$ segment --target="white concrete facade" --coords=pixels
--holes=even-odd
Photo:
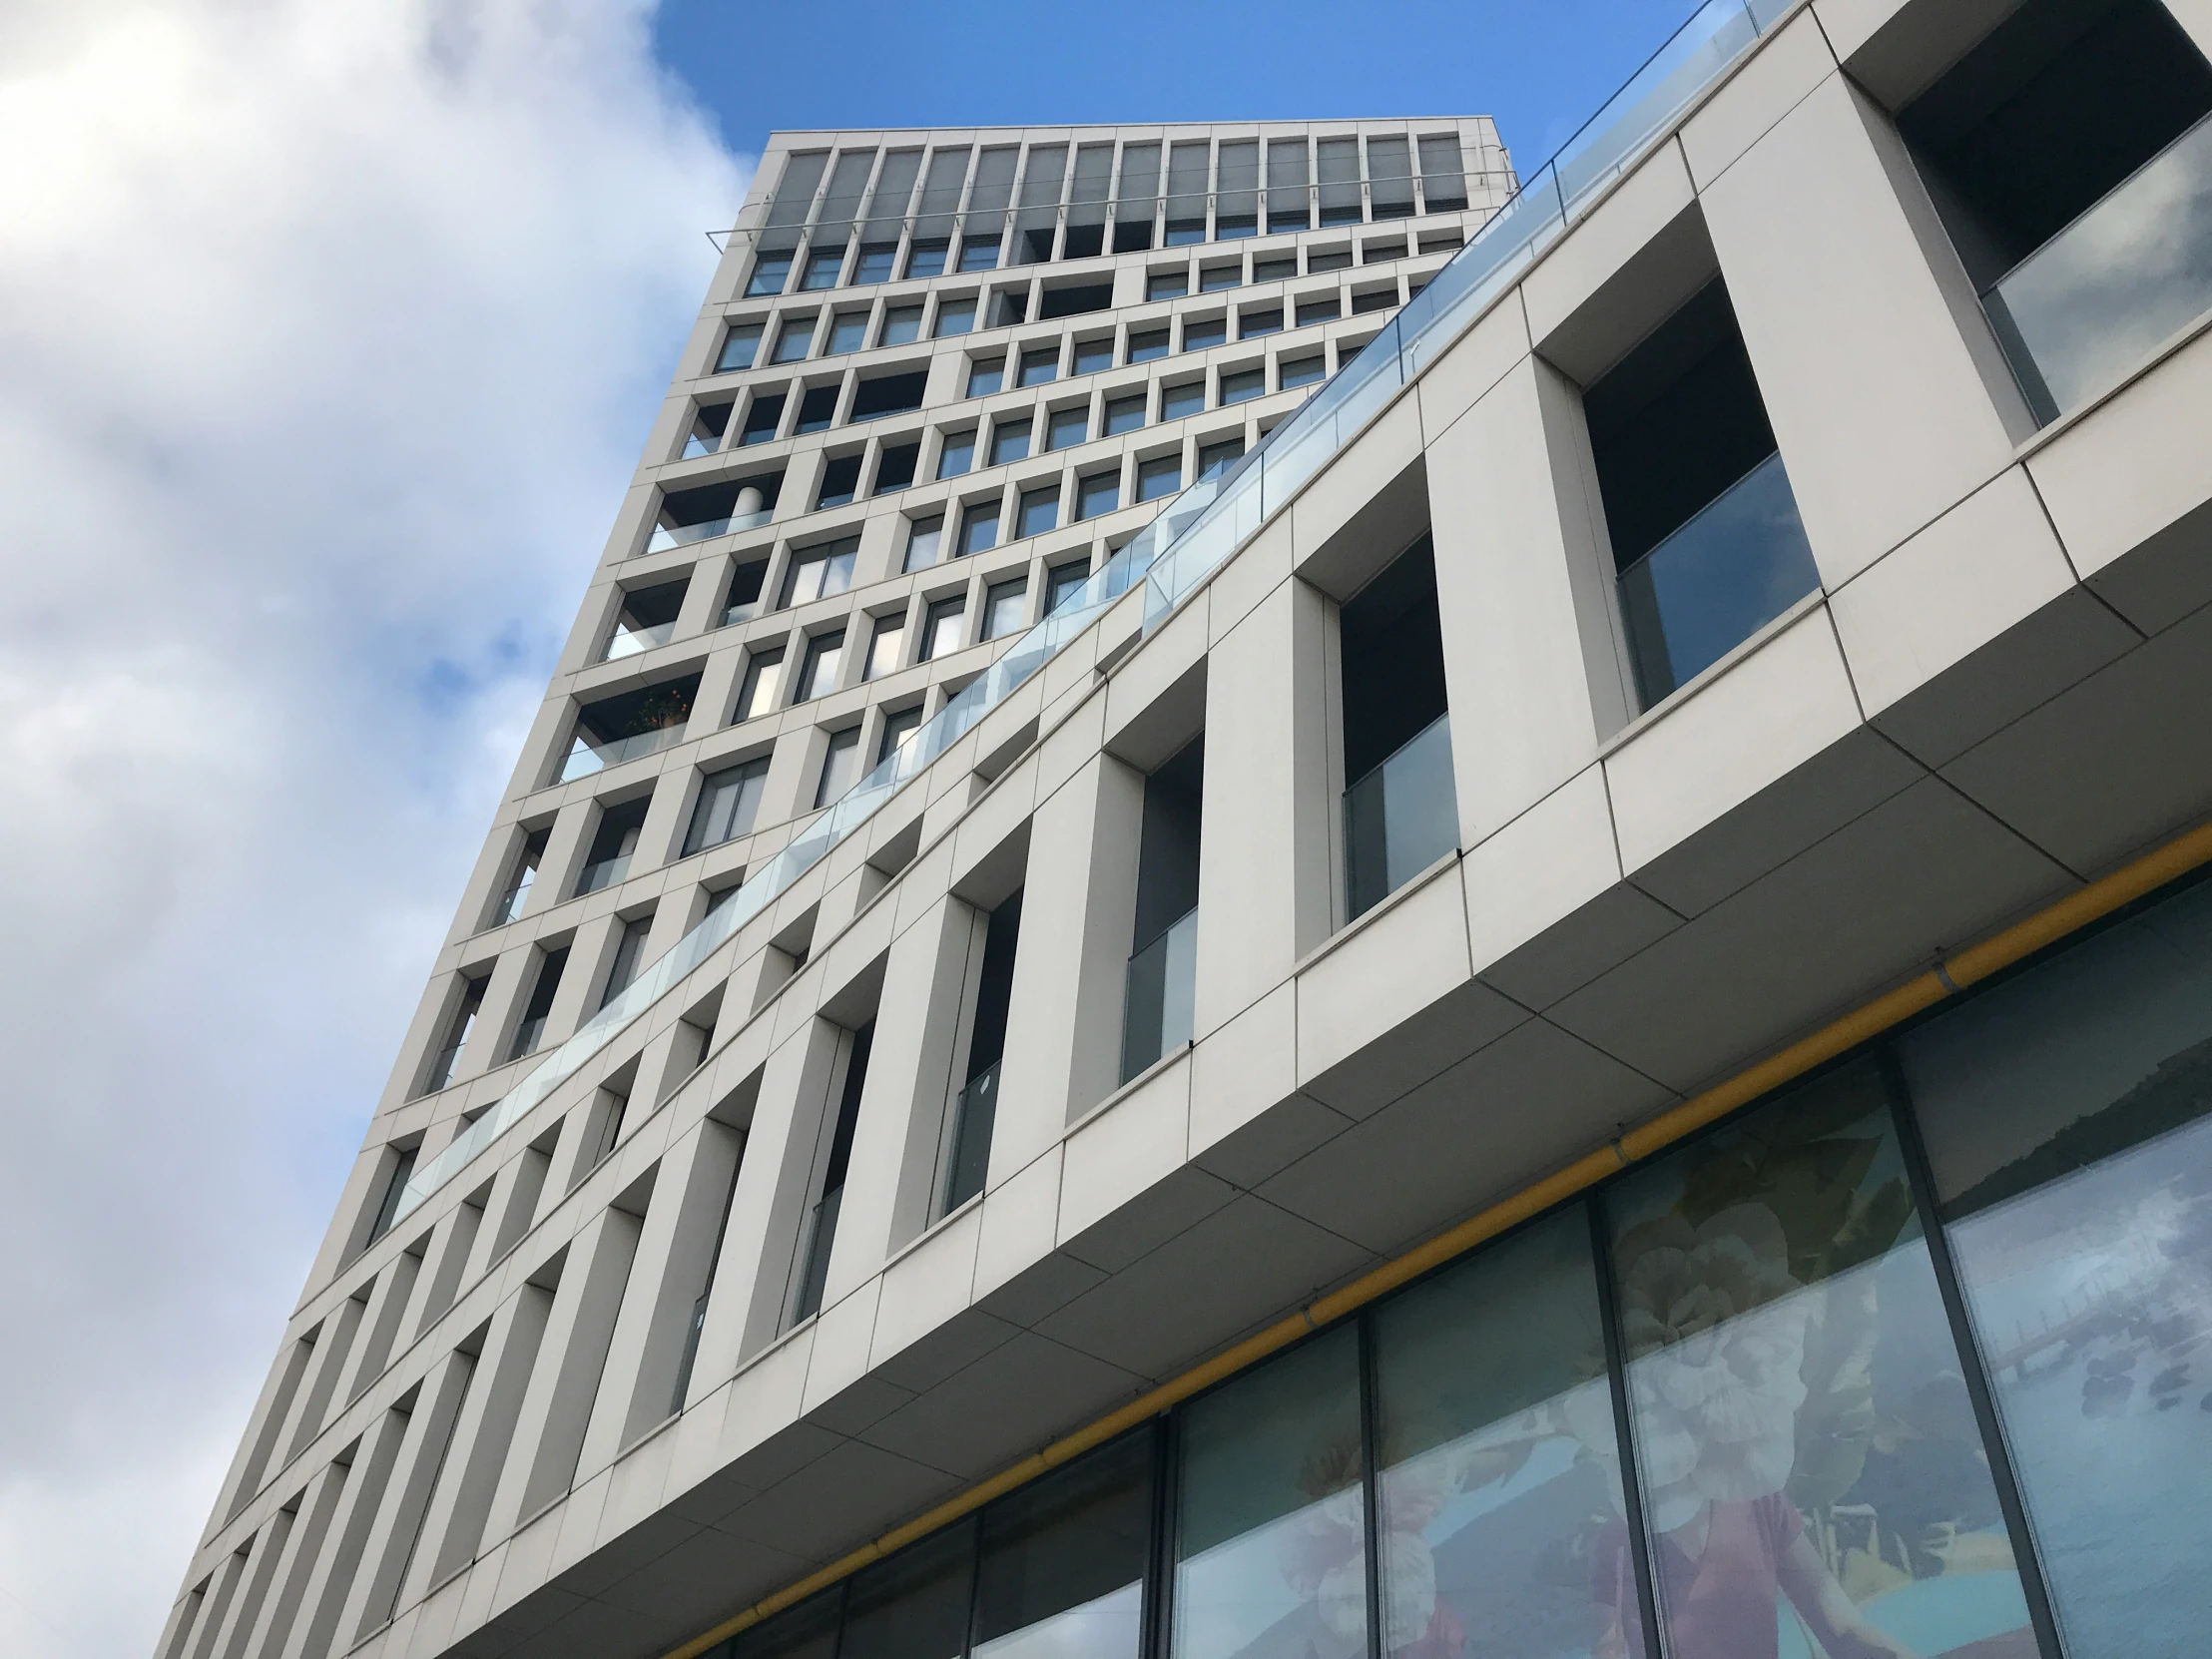
[[[1893,108],[1963,50],[1950,0],[1819,0],[1774,12],[1757,44],[1163,623],[1132,593],[472,1165],[384,1233],[374,1227],[402,1151],[431,1156],[527,1069],[510,1058],[548,950],[569,951],[536,1047],[565,1036],[603,1000],[626,924],[646,917],[649,961],[812,817],[831,738],[853,727],[869,761],[892,714],[937,708],[1001,648],[980,636],[991,589],[1018,581],[1027,623],[1063,565],[1095,566],[1158,510],[1136,498],[1144,464],[1257,441],[1310,393],[1284,365],[1345,360],[1437,268],[1515,186],[1486,120],[777,136],[769,152],[164,1637],[159,1659],[660,1654],[901,1521],[2195,823],[2212,809],[2212,481],[2200,461],[2212,376],[2202,319],[2055,423],[2031,419],[1898,137]],[[1819,573],[1814,589],[1652,708],[1635,695],[1581,393],[1712,276],[1723,277]],[[1459,845],[1353,919],[1345,890],[1339,608],[1424,532],[1433,545]],[[1118,1067],[1146,775],[1206,737],[1191,1039],[1124,1083]],[[1024,893],[987,1177],[976,1197],[935,1214],[988,910]],[[1312,200],[1322,140],[1359,140],[1354,222],[1256,236],[1218,236],[1276,176],[1224,175],[1224,157],[1306,157],[1279,200]],[[582,705],[696,675],[682,741],[557,783]],[[859,1030],[872,1033],[819,1312],[794,1321],[794,1287]],[[668,493],[782,475],[765,523],[652,550]],[[756,757],[770,761],[752,829],[686,857],[703,777]],[[626,593],[684,581],[680,613],[661,641],[605,661]],[[1053,525],[954,559],[955,525],[1049,489]],[[1162,146],[1147,248],[1110,252],[1131,151]],[[602,814],[649,801],[626,865],[575,897]],[[779,605],[805,553],[854,536],[848,589]],[[1166,247],[1176,155],[1207,156],[1199,243]],[[991,269],[905,275],[940,223],[950,264],[995,216],[1005,239]],[[753,653],[784,650],[777,707],[732,723]],[[853,423],[864,382],[924,374],[919,408]],[[843,629],[832,685],[790,701],[810,640]],[[445,1086],[424,1090],[472,980],[482,1004]],[[932,602],[963,600],[956,648],[917,660]],[[514,919],[492,921],[531,831],[544,849]],[[754,612],[721,626],[734,571],[767,562]],[[902,571],[912,524],[944,515],[939,561]],[[759,324],[758,365],[715,373],[731,329]],[[1106,309],[1045,319],[1053,293],[1111,285]],[[790,250],[790,291],[747,297],[762,257]],[[913,484],[866,494],[904,444],[919,444]],[[817,507],[830,466],[858,458],[854,499]],[[992,466],[988,433],[1022,420],[1030,453]],[[1114,506],[1073,522],[1082,481],[1111,474]],[[937,481],[947,436],[970,431],[975,465]],[[803,288],[818,250],[845,247],[832,286]],[[808,315],[807,355],[771,361],[789,318]],[[721,405],[720,436],[684,458],[702,405]],[[915,304],[918,338],[879,344],[891,310]],[[897,652],[862,674],[884,618],[902,618]],[[809,390],[834,405],[824,431],[794,429]],[[1141,396],[1142,423],[1109,433],[1107,405]],[[1083,223],[1104,223],[1108,252],[1068,255]],[[752,410],[783,394],[774,427],[741,445]],[[1005,387],[969,397],[972,367],[997,359]],[[940,336],[936,319],[972,299],[976,329]],[[862,249],[885,246],[888,276],[856,283]],[[1194,381],[1197,410],[1168,415],[1163,392]],[[839,314],[862,344],[829,355]],[[991,324],[1002,291],[1030,321]]]

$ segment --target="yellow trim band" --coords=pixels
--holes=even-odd
[[[1109,1439],[1509,1229],[1582,1193],[1619,1170],[1654,1155],[1727,1114],[2212,860],[2212,823],[2207,823],[2027,918],[1958,953],[1808,1036],[1353,1282],[831,1563],[773,1594],[665,1655],[663,1659],[696,1659],[708,1649]]]

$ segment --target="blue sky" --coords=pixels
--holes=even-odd
[[[1116,0],[1116,4],[1073,6],[986,0],[950,7],[863,0],[835,9],[717,0],[664,0],[654,32],[657,56],[695,90],[733,150],[756,154],[775,129],[1276,119],[1490,114],[1523,173],[1545,159],[1693,9],[1692,0],[1371,0],[1355,5],[1263,0]]]

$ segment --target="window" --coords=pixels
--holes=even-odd
[[[624,592],[602,660],[612,661],[666,645],[672,639],[689,583],[688,579]]]
[[[412,1175],[418,1158],[418,1148],[397,1149],[384,1191],[366,1238],[366,1244],[373,1244],[388,1232],[397,1219],[398,1208],[403,1199],[406,1186]]]
[[[683,739],[701,678],[694,672],[602,698],[578,708],[571,750],[564,758],[558,781],[566,782],[647,756]]]
[[[500,925],[515,920],[520,916],[541,865],[550,834],[550,827],[528,832],[501,894],[492,909],[491,925]]]
[[[1366,314],[1394,307],[1398,303],[1396,290],[1394,286],[1354,293],[1352,307],[1353,314]]]
[[[1294,278],[1298,274],[1297,255],[1291,254],[1281,258],[1254,259],[1253,279],[1256,283]]]
[[[1146,778],[1140,830],[1132,953],[1126,971],[1122,1076],[1125,1082],[1191,1040],[1192,1032],[1205,741],[1201,736]]]
[[[1136,498],[1138,502],[1152,501],[1175,493],[1181,488],[1181,464],[1179,456],[1170,455],[1138,463]]]
[[[1232,240],[1252,237],[1258,235],[1258,219],[1256,214],[1240,214],[1236,215],[1216,215],[1216,236],[1218,240]]]
[[[1202,218],[1175,218],[1166,221],[1163,247],[1188,246],[1203,243],[1206,239],[1206,221]]]
[[[871,681],[898,669],[905,613],[898,612],[874,619],[862,679]]]
[[[939,302],[934,331],[935,337],[949,337],[966,334],[973,331],[976,307],[973,299],[950,299]]]
[[[1019,630],[1024,618],[1027,584],[1025,577],[991,585],[986,591],[982,637],[987,640],[1000,638]]]
[[[811,314],[788,317],[782,323],[772,357],[773,362],[781,364],[804,359],[811,348],[816,318]]]
[[[910,521],[901,567],[903,572],[911,572],[934,565],[940,557],[943,522],[942,514]]]
[[[1000,511],[998,499],[994,497],[986,503],[968,505],[963,514],[957,550],[958,556],[966,556],[989,549],[997,543]]]
[[[919,441],[895,445],[887,445],[880,451],[873,491],[876,495],[894,492],[910,485],[915,475],[920,447]]]
[[[1088,405],[1079,405],[1051,411],[1048,417],[1047,450],[1052,451],[1080,444],[1087,436],[1089,417]]]
[[[1027,320],[1028,289],[1024,287],[997,290],[992,296],[989,322],[991,327],[1007,327],[1021,324]]]
[[[1284,325],[1284,313],[1281,306],[1260,310],[1248,310],[1240,313],[1239,338],[1253,338],[1281,331]]]
[[[972,469],[976,434],[973,428],[962,431],[950,432],[943,435],[935,476],[940,480],[964,474]]]
[[[1256,368],[1233,373],[1225,372],[1221,375],[1220,390],[1220,405],[1226,406],[1263,396],[1266,389],[1265,369]]]
[[[715,366],[715,373],[727,373],[751,368],[757,359],[763,328],[759,322],[731,325],[727,332]]]
[[[1129,336],[1127,362],[1133,364],[1156,360],[1169,354],[1170,331],[1164,327],[1142,331],[1132,330]]]
[[[1332,294],[1298,300],[1296,308],[1297,326],[1309,326],[1337,319],[1343,313],[1340,295]]]
[[[1450,745],[1443,652],[1431,549],[1425,536],[1344,603],[1340,612],[1339,651],[1345,776],[1346,891],[1349,919],[1356,918],[1460,843]]]
[[[1146,396],[1142,393],[1109,399],[1104,404],[1103,435],[1114,436],[1142,428],[1146,423]]]
[[[1079,375],[1099,372],[1111,367],[1114,360],[1114,339],[1109,335],[1087,340],[1079,340],[1074,344],[1072,373]]]
[[[1463,161],[1456,134],[1422,135],[1415,143],[1422,181],[1424,207],[1430,213],[1464,210],[1468,206]]]
[[[1186,319],[1183,325],[1183,351],[1190,352],[1220,345],[1226,341],[1227,335],[1226,317],[1215,317],[1203,319]]]
[[[800,683],[795,702],[800,703],[816,700],[834,690],[844,642],[844,631],[839,629],[810,637],[807,642]]]
[[[857,775],[857,762],[860,728],[855,725],[831,734],[829,740],[814,801],[817,810],[832,805],[849,790]]]
[[[1210,444],[1201,444],[1198,453],[1198,468],[1196,481],[1202,483],[1226,473],[1244,455],[1244,443],[1240,437]]]
[[[964,274],[995,269],[999,262],[1000,239],[995,235],[987,238],[975,237],[962,240],[959,269]]]
[[[874,284],[889,280],[893,270],[896,249],[894,244],[862,245],[853,274],[853,283],[858,284]]]
[[[952,1104],[945,1150],[946,1171],[937,1200],[937,1213],[948,1214],[981,1193],[985,1186],[995,1121],[998,1073],[1004,1050],[1018,941],[1022,894],[1018,889],[990,911],[981,959],[978,965],[962,1085]],[[1092,1631],[1100,1629],[1096,1613],[1085,1620]],[[1018,1580],[1018,1564],[1010,1577]]]
[[[1070,224],[1066,229],[1062,254],[1062,260],[1072,261],[1098,257],[1104,250],[1104,226],[1102,222],[1085,225]]]
[[[575,890],[578,897],[616,883],[626,876],[642,831],[650,801],[648,797],[603,810]]]
[[[1045,610],[1048,615],[1056,611],[1075,594],[1083,589],[1089,578],[1090,572],[1087,560],[1076,560],[1053,567],[1048,571]]]
[[[1168,299],[1186,295],[1189,291],[1189,274],[1187,269],[1179,269],[1172,272],[1150,274],[1147,278],[1146,297],[1147,301]]]
[[[993,423],[988,464],[1001,465],[1021,460],[1028,456],[1033,416],[1024,412],[1018,415],[1002,417]]]
[[[1456,232],[1424,234],[1418,239],[1418,252],[1423,255],[1453,251],[1464,245],[1464,237]]]
[[[1200,273],[1200,292],[1207,292],[1233,288],[1242,284],[1242,268],[1241,263],[1203,267]]]
[[[944,274],[950,244],[944,240],[914,241],[909,252],[906,275],[910,280],[936,276]]]
[[[623,992],[635,979],[652,925],[653,915],[650,911],[644,915],[624,922],[598,1006],[604,1008]]]
[[[720,448],[734,404],[727,401],[713,404],[702,404],[697,406],[693,423],[682,452],[682,458],[688,459],[714,453]]]
[[[832,319],[829,338],[824,355],[845,354],[859,349],[864,344],[867,316],[864,311],[834,313]]]
[[[510,1061],[522,1058],[536,1051],[542,1042],[546,1026],[568,958],[569,948],[565,945],[541,953],[536,977],[531,994],[525,1006],[507,1057]]]
[[[1077,487],[1076,519],[1080,521],[1098,517],[1115,510],[1119,504],[1119,468],[1080,477]]]
[[[1279,372],[1279,387],[1286,390],[1320,381],[1326,377],[1326,361],[1323,353],[1281,361]]]
[[[730,586],[724,602],[721,625],[730,626],[747,621],[757,614],[768,566],[765,560],[742,563],[734,570]]]
[[[920,661],[927,662],[957,652],[961,646],[961,625],[964,609],[964,600],[960,595],[931,602],[926,609]]]
[[[782,646],[750,653],[734,720],[741,723],[765,716],[775,710],[785,653]]]
[[[1161,419],[1165,421],[1200,412],[1204,409],[1205,384],[1203,380],[1189,380],[1178,384],[1164,385],[1161,391]]]
[[[435,1093],[451,1084],[460,1058],[480,1011],[490,977],[488,972],[480,976],[464,979],[459,1000],[447,1025],[444,1039],[426,1074],[423,1093]]]
[[[879,343],[884,346],[904,344],[918,340],[921,331],[923,308],[919,303],[885,308]]]
[[[746,291],[748,296],[763,296],[782,294],[788,282],[793,263],[792,253],[784,252],[763,254],[758,259]]]
[[[1019,498],[1016,536],[1024,538],[1047,532],[1056,527],[1058,516],[1059,489],[1056,483],[1050,486],[1022,491]]]
[[[835,287],[844,260],[845,249],[839,248],[818,250],[810,255],[801,285],[802,290],[816,290]]]
[[[921,706],[917,705],[907,709],[886,713],[876,756],[875,764],[879,766],[893,754],[905,747],[922,725],[923,713]]]
[[[1000,357],[976,360],[971,364],[968,376],[966,393],[968,397],[986,396],[1001,391],[1004,383],[1004,359]]]
[[[770,441],[776,437],[787,402],[785,393],[757,395],[751,403],[739,440],[740,447]]]
[[[1046,288],[1041,295],[1038,311],[1039,320],[1045,320],[1101,312],[1111,308],[1113,291],[1111,283],[1072,287]]]
[[[1393,240],[1366,242],[1361,247],[1362,264],[1367,265],[1403,260],[1407,254],[1407,244],[1403,238]]]
[[[849,421],[858,422],[917,410],[922,406],[927,380],[926,369],[859,378],[849,416]]]
[[[831,425],[840,388],[837,383],[808,389],[803,396],[795,431],[803,435],[827,430]]]
[[[686,857],[751,832],[757,816],[771,764],[766,755],[705,776],[682,848]]]
[[[1310,250],[1307,256],[1307,270],[1310,276],[1349,269],[1353,264],[1353,253],[1348,247],[1328,250]]]
[[[797,553],[786,577],[781,607],[789,607],[846,591],[850,585],[859,540],[855,535]]]
[[[863,455],[856,454],[829,459],[825,467],[821,489],[817,502],[817,510],[851,503],[856,493]]]
[[[1022,388],[1050,382],[1057,377],[1059,350],[1056,345],[1025,350],[1021,354],[1018,378],[1018,383]]]

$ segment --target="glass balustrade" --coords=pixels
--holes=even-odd
[[[1984,306],[2038,420],[2047,423],[2116,381],[2162,342],[2212,308],[2212,117],[2206,117],[2005,276],[1983,297]]]
[[[1458,845],[1459,833],[1448,714],[1443,714],[1345,792],[1344,807],[1347,841],[1347,894],[1350,916],[1356,918]]]
[[[1819,578],[1779,453],[1765,460],[1622,573],[1619,582],[1623,616],[1644,707],[1657,704],[1818,587]]]
[[[1126,1082],[1191,1040],[1194,1024],[1197,911],[1194,907],[1128,961],[1121,1077]]]
[[[1786,5],[1785,0],[1709,0],[1562,154],[1576,187],[1570,199],[1553,164],[1541,168],[1368,344],[1264,439],[1233,472],[1192,486],[1167,504],[1161,514],[828,812],[803,829],[726,902],[552,1053],[468,1131],[414,1173],[401,1199],[398,1216],[408,1214],[716,951],[828,852],[1132,589],[1144,584],[1144,628],[1149,632],[1313,478],[1421,367],[1435,356],[1563,233],[1605,180],[1627,171],[1668,129],[1674,117],[1733,65]],[[646,551],[658,551],[768,523],[767,513],[654,532]]]
[[[940,1214],[948,1214],[984,1189],[994,1127],[1000,1064],[996,1063],[970,1081],[960,1092],[955,1103],[945,1187]]]
[[[679,724],[608,742],[596,742],[579,733],[556,781],[566,783],[656,752],[683,740],[688,726]]]
[[[666,551],[700,541],[757,528],[770,523],[774,509],[764,509],[758,512],[682,526],[659,526],[652,532],[644,552],[651,553]]]
[[[613,661],[666,645],[673,637],[676,624],[672,621],[645,627],[634,627],[626,623],[618,624],[603,657],[603,661]]]

